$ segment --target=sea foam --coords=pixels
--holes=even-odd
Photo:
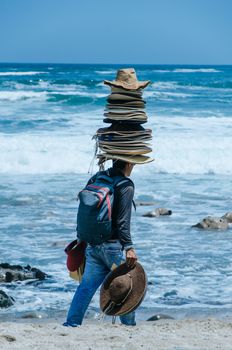
[[[232,166],[231,157],[232,151],[231,134],[232,122],[227,118],[196,118],[151,116],[149,125],[153,130],[153,155],[155,162],[142,167],[143,171],[150,173],[158,172],[182,174],[206,174],[210,173],[219,174],[232,174]],[[94,153],[94,141],[91,141],[92,134],[89,133],[89,128],[84,123],[82,130],[79,128],[71,134],[45,134],[26,134],[4,135],[0,136],[1,151],[0,156],[0,173],[36,174],[37,173],[86,173],[88,169]],[[141,167],[135,167],[135,172],[140,171]],[[91,125],[92,129],[91,131],[97,129],[97,126]],[[93,124],[98,122],[93,120]]]

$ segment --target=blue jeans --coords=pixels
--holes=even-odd
[[[116,265],[115,267],[119,265],[123,262],[123,254],[121,249],[122,247],[119,241],[115,241],[117,242],[109,243],[107,242],[100,245],[94,246],[88,246],[86,250],[86,264],[84,274],[81,282],[76,291],[71,304],[70,307],[67,318],[67,322],[63,325],[70,326],[76,326],[81,325],[86,311],[88,307],[90,302],[99,286],[101,285],[105,278],[111,270],[112,265]],[[135,318],[135,311],[130,313],[122,316],[120,316],[121,323],[126,325],[130,325],[132,326],[136,325]]]

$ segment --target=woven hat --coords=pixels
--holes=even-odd
[[[150,81],[138,81],[137,78],[134,68],[129,68],[125,69],[122,69],[118,70],[116,78],[117,79],[112,81],[106,80],[105,79],[104,84],[111,86],[118,87],[120,87],[126,90],[135,90],[142,89],[149,85]]]
[[[153,150],[151,148],[141,143],[136,145],[132,144],[133,145],[126,143],[128,144],[123,144],[117,143],[117,145],[110,143],[112,144],[106,144],[100,141],[99,146],[103,152],[109,153],[113,153],[116,155],[121,155],[121,154],[129,156],[132,155],[142,155],[148,153],[149,153]]]
[[[140,265],[137,261],[132,268],[128,267],[126,263],[121,264],[110,273],[106,278],[102,285],[100,292],[100,307],[103,312],[107,315],[116,316],[123,315],[133,311],[140,305],[145,295],[147,286],[147,279],[146,274],[141,264]]]
[[[109,95],[108,94],[107,101],[111,101],[109,102],[114,103],[114,101],[143,101],[143,99],[139,97],[132,95],[131,95],[128,93],[123,94],[121,93],[113,93]]]
[[[146,101],[137,99],[137,100],[130,101],[122,100],[118,100],[110,101],[106,106],[107,108],[111,108],[111,107],[115,108],[120,107],[121,109],[121,107],[125,108],[129,107],[136,108],[145,108]]]
[[[120,154],[104,153],[100,153],[102,154],[97,154],[97,158],[99,159],[99,165],[103,164],[105,161],[110,160],[121,160],[128,163],[137,164],[145,164],[154,161],[154,159],[150,157],[142,155],[136,155]]]
[[[145,132],[149,131],[151,134],[152,130],[150,129],[144,129],[141,125],[137,124],[130,128],[130,130],[128,130],[128,126],[127,123],[119,123],[117,124],[111,125],[110,127],[104,128],[99,128],[97,131],[97,133],[110,133],[114,132],[117,133],[124,132],[125,134],[126,135],[135,132]]]

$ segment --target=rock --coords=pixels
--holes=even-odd
[[[41,319],[42,317],[42,315],[36,312],[30,312],[23,314],[21,317],[21,318],[26,319]]]
[[[155,321],[163,319],[174,319],[174,318],[168,315],[162,314],[159,314],[155,315],[151,317],[148,319],[146,320],[149,321]]]
[[[229,223],[232,223],[232,212],[228,212],[221,217],[221,218],[225,220]]]
[[[45,279],[47,275],[43,272],[37,268],[33,268],[29,265],[23,267],[20,265],[11,265],[7,263],[4,263],[0,264],[0,283],[3,282],[21,281],[31,279],[36,279],[43,280]]]
[[[13,305],[14,303],[14,299],[6,294],[4,291],[0,290],[0,308],[7,308]]]
[[[63,240],[61,241],[56,241],[51,244],[51,247],[54,248],[62,248],[64,249],[68,244],[68,242]]]
[[[164,216],[168,216],[172,215],[172,210],[169,210],[165,208],[156,208],[155,210],[147,212],[148,213],[143,214],[143,217],[155,217]]]
[[[155,204],[155,202],[141,201],[137,201],[135,202],[136,206],[154,206]]]
[[[194,228],[206,229],[211,230],[224,230],[228,229],[229,225],[228,226],[228,221],[222,218],[218,217],[215,217],[209,216],[205,218],[200,222],[195,225],[191,226]]]
[[[16,341],[16,338],[14,336],[6,334],[2,334],[1,336],[0,334],[0,337],[10,343]]]

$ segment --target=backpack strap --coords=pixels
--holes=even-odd
[[[126,182],[130,182],[133,187],[134,187],[134,183],[133,182],[130,178],[123,176],[115,176],[113,177],[114,181],[114,187],[120,186],[121,185]],[[136,205],[133,199],[132,202],[135,212],[136,210]]]

